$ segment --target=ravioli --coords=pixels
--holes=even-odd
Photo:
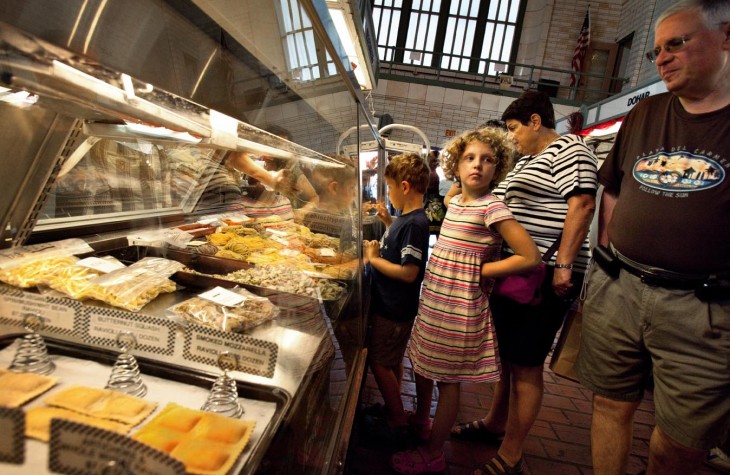
[[[223,475],[230,470],[247,444],[255,426],[255,421],[235,419],[213,413],[190,409],[171,403],[131,437],[166,453],[182,462],[189,473],[200,475]]]

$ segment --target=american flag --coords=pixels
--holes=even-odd
[[[572,59],[572,69],[576,72],[581,72],[583,67],[585,57],[590,41],[590,6],[586,13],[578,39]],[[570,87],[574,86],[576,82],[576,75],[573,73],[571,77]]]

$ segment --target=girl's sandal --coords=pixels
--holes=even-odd
[[[429,460],[428,455],[422,447],[419,447],[415,450],[410,450],[393,454],[391,458],[391,466],[398,473],[406,475],[417,475],[427,473],[438,473],[443,472],[446,468],[446,462],[443,450],[435,459]]]
[[[472,475],[523,475],[523,459],[521,459],[513,466],[511,466],[498,454],[478,468],[476,470]]]

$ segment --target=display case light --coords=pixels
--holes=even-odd
[[[350,3],[345,0],[327,0],[327,7],[342,45],[354,71],[355,76],[362,90],[373,90],[375,86],[374,81],[374,75],[370,66],[370,61],[359,37],[357,28],[352,12]]]
[[[0,88],[0,101],[7,103],[20,108],[31,106],[37,102],[39,96],[26,91],[15,91],[5,88]]]

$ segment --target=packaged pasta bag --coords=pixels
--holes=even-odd
[[[80,239],[70,239],[55,242],[18,247],[0,251],[0,281],[18,287],[27,288],[46,283],[51,275],[58,270],[73,264],[79,259],[74,256],[94,252],[92,248],[84,241]]]
[[[147,257],[125,268],[116,270],[92,279],[88,291],[88,296],[114,306],[130,311],[138,311],[161,293],[168,293],[176,290],[176,284],[168,277],[184,267],[181,263],[163,258]]]
[[[220,330],[241,333],[245,332],[258,325],[274,318],[279,314],[280,310],[265,297],[258,296],[243,288],[237,287],[230,289],[216,287],[192,298],[173,306],[168,309],[169,316],[178,321],[190,322]]]
[[[90,257],[82,259],[75,258],[76,260],[73,264],[56,270],[50,275],[46,285],[51,289],[77,300],[85,300],[91,297],[90,292],[92,285],[91,281],[96,277],[127,267],[122,262],[112,256],[106,256],[102,257]],[[39,290],[43,293],[48,290],[43,286],[39,286]]]

